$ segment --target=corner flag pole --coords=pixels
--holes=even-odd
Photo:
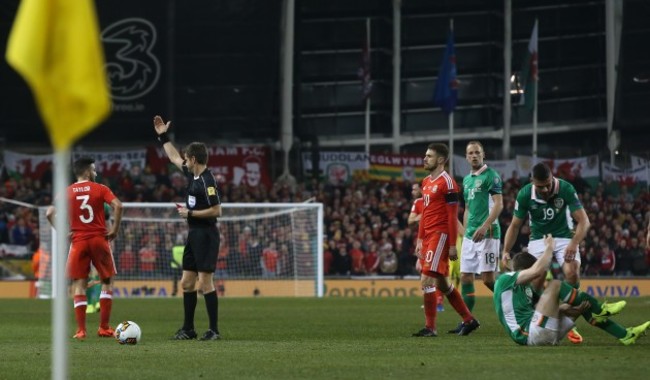
[[[56,230],[56,246],[53,255],[53,297],[52,312],[53,310],[52,324],[53,330],[52,335],[53,339],[52,350],[53,369],[52,378],[58,380],[68,379],[68,319],[66,309],[68,299],[65,270],[67,257],[67,246],[69,229],[68,210],[68,200],[66,190],[70,180],[69,175],[70,149],[60,149],[55,151],[54,172],[55,194],[58,194],[55,201],[55,207],[57,211],[55,216]]]

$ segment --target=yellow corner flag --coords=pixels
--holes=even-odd
[[[56,150],[67,149],[79,138],[91,130],[110,114],[111,104],[106,73],[104,67],[104,58],[93,0],[22,0],[8,42],[6,57],[9,64],[23,76],[32,89],[39,110],[48,130],[53,145]]]

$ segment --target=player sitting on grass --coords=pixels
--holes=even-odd
[[[512,260],[514,271],[503,274],[497,279],[494,290],[494,305],[498,318],[509,336],[518,344],[531,346],[542,345],[558,345],[574,325],[575,319],[581,315],[591,324],[602,329],[617,338],[623,345],[631,345],[650,328],[650,320],[638,326],[627,329],[608,318],[618,313],[627,305],[625,301],[610,303],[601,303],[589,295],[576,289],[567,283],[557,280],[552,280],[545,289],[536,305],[533,304],[533,295],[535,291],[531,284],[545,276],[552,259],[555,243],[552,235],[547,235],[544,240],[546,248],[539,260],[527,253],[517,254]]]

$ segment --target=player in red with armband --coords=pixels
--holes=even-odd
[[[458,203],[460,195],[458,186],[453,178],[445,170],[445,166],[449,158],[449,149],[444,143],[433,143],[428,146],[424,159],[424,168],[431,173],[423,180],[421,186],[423,206],[415,252],[420,261],[421,271],[421,283],[424,294],[425,327],[413,335],[420,337],[437,337],[436,322],[437,311],[436,307],[437,301],[434,293],[436,288],[445,294],[451,305],[462,318],[463,323],[458,335],[468,335],[480,326],[479,322],[474,318],[464,302],[459,292],[447,279],[449,272],[449,260],[453,261],[458,259],[456,240],[458,230]]]

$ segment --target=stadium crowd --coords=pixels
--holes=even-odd
[[[406,224],[413,200],[410,183],[365,181],[355,180],[348,184],[334,185],[313,180],[297,183],[278,180],[269,189],[262,184],[255,187],[227,183],[219,177],[222,202],[302,202],[311,198],[325,205],[324,268],[326,276],[354,276],[377,275],[399,276],[416,275],[414,251],[416,230]],[[650,248],[645,245],[645,234],[650,216],[650,195],[645,188],[635,190],[634,194],[627,186],[609,181],[599,182],[594,189],[580,179],[573,179],[592,224],[589,234],[581,246],[583,276],[646,276],[650,265]],[[292,275],[291,251],[296,249],[288,239],[268,238],[268,231],[250,231],[250,226],[242,225],[222,231],[222,246],[217,271],[219,275],[266,276]],[[164,235],[148,228],[141,231],[125,228],[125,234],[132,237],[115,250],[118,268],[123,274],[152,272],[169,267],[172,247],[183,240],[182,228],[168,227]],[[148,168],[135,167],[116,178],[97,178],[110,187],[123,202],[183,202],[186,180],[177,172],[155,174]],[[38,214],[31,208],[0,201],[0,243],[27,245],[34,251],[38,248]],[[0,197],[40,206],[52,204],[51,175],[35,181],[29,178],[13,178],[3,173]],[[499,219],[504,231],[511,219],[517,191],[522,185],[521,179],[514,176],[504,179],[503,195],[504,209]],[[523,226],[513,251],[526,249],[529,229]],[[280,231],[279,236],[287,236],[287,231]]]

